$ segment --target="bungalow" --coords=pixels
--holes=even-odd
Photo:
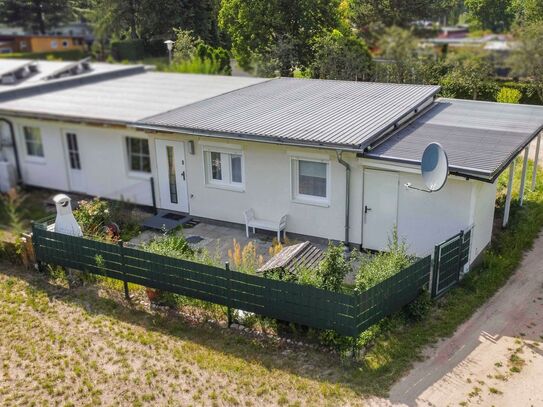
[[[276,220],[287,214],[287,233],[337,240],[372,250],[384,250],[394,226],[414,254],[427,255],[436,244],[461,230],[472,229],[470,258],[472,262],[491,241],[497,178],[527,148],[543,127],[543,107],[501,104],[436,98],[439,87],[433,86],[294,79],[266,79],[158,73],[143,71],[110,78],[79,80],[77,84],[28,91],[23,95],[0,96],[0,116],[13,125],[23,183],[65,191],[76,191],[116,199],[125,199],[143,205],[155,204],[165,211],[244,225],[244,211],[252,208],[257,218]],[[427,143],[439,141],[448,153],[450,168],[447,184],[438,192],[424,193],[419,160]]]

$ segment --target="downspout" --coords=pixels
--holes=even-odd
[[[13,123],[9,120],[5,118],[0,117],[0,121],[4,122],[8,125],[10,133],[12,144],[14,155],[17,174],[17,184],[18,184],[22,181],[22,177],[20,164],[15,135]]]
[[[351,167],[347,162],[343,160],[342,155],[342,151],[337,150],[337,158],[338,162],[344,166],[346,170],[346,188],[345,211],[345,243],[348,249],[349,245],[349,239],[350,217],[350,185]]]

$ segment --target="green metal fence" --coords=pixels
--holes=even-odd
[[[434,260],[432,278],[432,290],[431,288],[432,297],[436,298],[441,296],[457,284],[460,280],[461,272],[463,268],[469,261],[469,256],[471,236],[472,230],[465,232],[461,232],[447,240],[435,246],[434,255]]]
[[[357,335],[370,326],[415,299],[429,282],[431,263],[430,255],[363,293],[356,294],[338,293],[298,284],[274,280],[258,276],[232,271],[227,268],[221,268],[155,254],[118,245],[47,231],[47,225],[35,223],[33,227],[33,242],[37,261],[76,269],[215,303],[221,305],[320,329],[332,329],[341,334],[350,336]]]

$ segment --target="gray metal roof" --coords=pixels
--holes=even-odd
[[[3,101],[0,95],[0,113],[30,117],[122,124],[130,123],[151,115],[160,113],[243,87],[264,81],[266,79],[208,75],[149,72],[141,72],[135,74],[73,86],[55,87],[41,94],[33,92],[29,96]]]
[[[365,157],[416,164],[420,164],[420,160],[425,147],[431,142],[439,142],[448,154],[450,169],[452,173],[493,181],[522,150],[543,128],[543,106],[503,104],[490,102],[483,102],[453,99],[440,99],[426,113],[373,149],[364,153]]]
[[[35,65],[37,72],[30,75],[12,84],[0,84],[0,102],[6,100],[24,97],[80,84],[85,83],[138,73],[144,72],[146,68],[142,65],[126,65],[90,62],[91,70],[74,76],[70,76],[54,79],[48,79],[49,76],[74,64],[74,61],[36,61],[21,59],[6,59],[0,58],[0,77],[4,74],[31,64]]]
[[[210,99],[141,120],[136,123],[136,127],[170,131],[277,142],[344,147],[359,149],[391,127],[400,119],[433,97],[440,88],[435,86],[386,84],[361,82],[280,78],[241,89]]]

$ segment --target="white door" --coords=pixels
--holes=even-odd
[[[157,158],[159,194],[160,198],[160,208],[180,212],[189,212],[186,175],[185,156],[184,143],[179,141],[157,140],[155,142]]]
[[[80,192],[86,192],[86,180],[84,175],[83,164],[81,160],[79,146],[79,142],[77,134],[75,131],[64,131],[64,141],[68,165],[68,174],[71,191]]]
[[[362,211],[363,211],[363,246],[365,249],[382,251],[386,249],[394,228],[397,224],[398,208],[399,173],[375,170],[365,170],[364,175],[364,199]]]

